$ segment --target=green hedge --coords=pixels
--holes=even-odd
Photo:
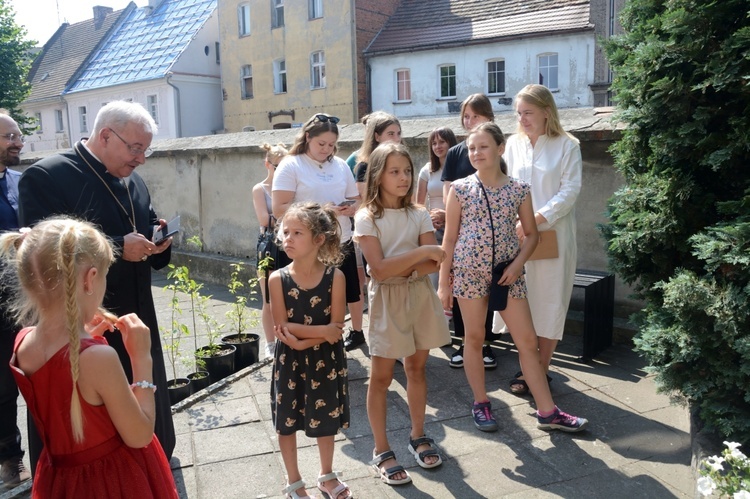
[[[636,296],[646,302],[646,307],[635,319],[640,325],[635,347],[647,358],[661,390],[696,406],[703,421],[725,437],[748,444],[750,440],[750,232],[750,5],[746,0],[629,0],[620,19],[626,33],[605,43],[615,77],[612,88],[616,96],[618,118],[629,124],[621,140],[612,147],[616,167],[626,179],[626,185],[609,200],[609,222],[599,228],[606,239],[611,268],[636,289]]]

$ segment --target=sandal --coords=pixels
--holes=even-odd
[[[515,374],[513,379],[509,383],[511,393],[521,396],[530,393],[529,388],[525,380],[519,378],[524,375],[521,370]],[[551,383],[552,379],[549,375],[546,376],[548,383]],[[514,386],[519,387],[521,388],[514,388]]]
[[[390,459],[396,459],[395,454],[392,450],[389,450],[377,455],[373,451],[373,459],[369,462],[376,471],[383,482],[389,485],[400,485],[412,482],[409,474],[402,465],[398,465],[385,469],[381,469],[378,465]],[[402,479],[398,479],[390,478],[401,472],[405,473],[406,477]]]
[[[413,440],[410,437],[408,449],[411,452],[419,466],[426,469],[436,468],[442,464],[442,459],[438,451],[433,439],[430,438],[423,435],[423,436]],[[436,456],[438,460],[431,464],[429,464],[425,461],[425,457]],[[418,447],[425,444],[429,444],[430,449],[420,452],[417,451]]]
[[[354,497],[346,482],[343,482],[338,478],[344,474],[339,471],[335,471],[318,477],[318,488],[324,495],[330,499],[338,499],[342,492],[348,492],[348,494],[344,496],[344,499],[351,499]],[[332,490],[327,489],[323,484],[329,480],[338,480],[339,484]]]
[[[302,499],[306,498],[315,499],[315,496],[305,495],[307,496],[299,496],[296,492],[297,489],[304,488],[306,487],[305,483],[302,479],[292,484],[287,483],[287,487],[281,491],[285,498],[296,499]]]
[[[335,471],[318,477],[318,488],[324,495],[330,499],[338,499],[343,492],[348,492],[348,494],[342,497],[345,499],[351,499],[353,496],[347,484],[339,479],[343,474],[339,472]],[[340,484],[332,490],[328,489],[324,486],[324,483],[330,480],[338,480]]]

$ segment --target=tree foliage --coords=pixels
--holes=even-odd
[[[628,0],[621,17],[625,34],[608,42],[607,53],[616,77],[612,85],[617,97],[618,117],[629,124],[620,141],[612,147],[616,167],[624,176],[627,184],[610,199],[609,223],[600,227],[607,242],[611,266],[647,304],[638,320],[641,327],[635,344],[655,370],[660,389],[697,405],[705,422],[728,437],[750,443],[750,308],[750,4],[745,0]]]
[[[19,108],[20,104],[27,97],[32,87],[26,79],[32,62],[30,55],[35,42],[31,41],[25,41],[26,29],[18,26],[15,21],[15,13],[7,0],[0,0],[0,76],[0,107],[8,110],[13,118],[20,124],[28,121]]]

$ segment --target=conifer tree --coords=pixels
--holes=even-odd
[[[610,200],[609,223],[602,226],[612,269],[634,288],[647,307],[637,318],[640,331],[635,341],[637,349],[647,357],[661,390],[692,404],[704,422],[726,437],[750,444],[750,238],[750,3],[744,0],[629,0],[620,17],[625,34],[608,42],[607,51],[615,76],[612,88],[616,95],[619,118],[628,124],[621,140],[613,146],[615,165],[627,182]]]

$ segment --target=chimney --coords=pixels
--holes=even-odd
[[[95,21],[99,22],[103,20],[106,16],[108,14],[113,12],[113,8],[109,7],[101,6],[93,6],[93,17]]]

